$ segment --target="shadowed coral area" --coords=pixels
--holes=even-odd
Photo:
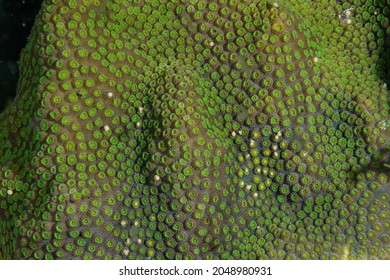
[[[0,251],[5,259],[354,259],[390,259],[389,229],[390,138],[389,92],[385,82],[388,45],[384,35],[389,32],[389,1],[236,1],[232,0],[206,1],[138,1],[46,0],[43,5],[20,61],[20,77],[16,100],[0,115]]]

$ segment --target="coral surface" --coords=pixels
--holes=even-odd
[[[390,259],[389,219],[390,147],[389,91],[386,84],[389,59],[389,1],[333,0],[250,1],[230,0],[209,1],[187,0],[160,1],[90,0],[45,0],[37,18],[27,45],[21,54],[18,90],[16,99],[0,116],[0,251],[4,259],[336,259],[349,258]]]

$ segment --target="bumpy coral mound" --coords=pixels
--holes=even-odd
[[[0,117],[0,250],[5,259],[292,259],[390,258],[389,222],[390,143],[389,92],[385,83],[387,57],[385,35],[389,30],[389,1],[281,1],[240,1],[230,0],[208,1],[136,1],[46,0],[38,16],[27,46],[22,53],[20,64],[21,75],[16,100]]]

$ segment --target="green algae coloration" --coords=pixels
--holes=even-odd
[[[27,45],[21,54],[18,93],[13,103],[0,116],[0,251],[5,259],[376,259],[390,259],[389,220],[390,144],[389,92],[385,81],[388,61],[389,1],[332,0],[258,1],[221,0],[217,1],[177,0],[169,1],[46,0],[38,16]]]

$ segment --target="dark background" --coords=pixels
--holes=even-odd
[[[41,7],[43,0],[0,0],[0,112],[5,108],[6,104],[12,100],[16,93],[16,86],[18,78],[18,67],[17,62],[19,58],[21,50],[25,46],[36,15]]]

